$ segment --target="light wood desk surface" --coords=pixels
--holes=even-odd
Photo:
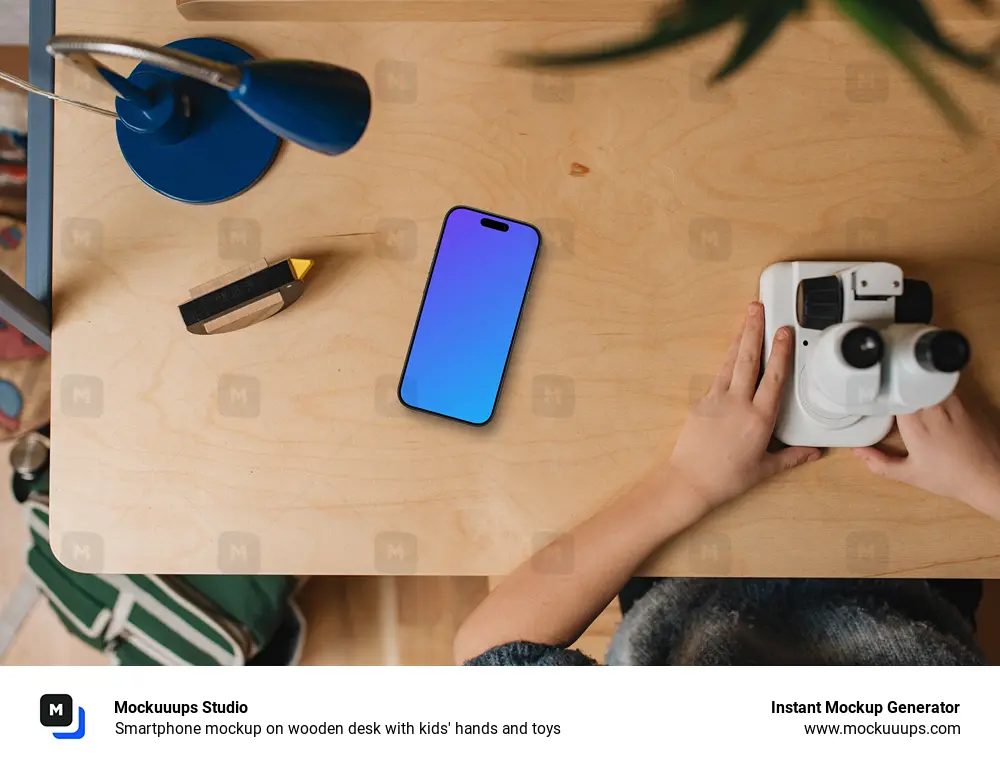
[[[828,18],[791,25],[747,72],[718,92],[705,90],[701,79],[732,43],[732,30],[674,54],[565,77],[540,76],[498,64],[501,51],[575,43],[633,32],[635,21],[460,21],[332,23],[188,21],[170,0],[59,0],[57,31],[131,37],[160,43],[195,35],[222,35],[265,56],[328,59],[358,70],[371,82],[375,98],[370,127],[358,147],[333,159],[288,145],[260,184],[234,201],[199,208],[170,201],[145,188],[124,164],[108,118],[57,107],[55,147],[52,522],[56,550],[72,566],[110,571],[503,574],[642,472],[678,431],[692,399],[706,388],[765,266],[776,260],[824,256],[892,259],[936,289],[938,321],[967,333],[975,353],[968,379],[1000,395],[1000,92],[949,67],[938,70],[979,122],[985,138],[966,150],[912,84],[847,25]],[[655,573],[781,576],[1000,576],[1000,526],[956,505],[873,477],[842,450],[760,488],[667,546],[646,568]],[[407,411],[395,402],[395,389],[443,214],[458,202],[536,222],[546,239],[495,422],[480,430]],[[188,335],[176,310],[190,288],[257,256],[276,259],[311,254],[320,261],[300,302],[265,323],[224,336]],[[950,3],[939,4],[951,28],[967,39],[984,42],[996,28]],[[88,88],[59,64],[56,85],[69,94],[85,95]],[[561,572],[573,567],[570,550],[546,565]]]

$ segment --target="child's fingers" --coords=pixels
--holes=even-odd
[[[903,439],[904,443],[917,438],[926,434],[926,426],[921,420],[919,410],[918,412],[905,415],[900,415],[896,416],[896,422],[899,432]]]
[[[871,472],[880,476],[899,481],[906,481],[909,467],[907,458],[888,455],[875,447],[853,448],[852,453],[863,461]]]
[[[950,415],[942,404],[938,404],[931,407],[919,411],[918,416],[920,421],[928,431],[947,427],[951,421]]]
[[[953,392],[942,404],[949,416],[955,417],[953,416],[964,414],[965,410],[963,404],[956,393]]]
[[[767,459],[764,465],[766,472],[770,475],[775,475],[782,472],[821,458],[822,454],[818,448],[810,447],[787,447],[777,452],[767,455]]]
[[[762,304],[756,301],[750,304],[748,315],[737,354],[730,386],[730,391],[749,400],[755,391],[759,373],[760,355],[763,338],[763,331],[764,321]]]
[[[787,328],[779,328],[775,335],[770,356],[761,382],[754,397],[754,403],[762,410],[772,416],[776,416],[780,403],[783,389],[787,378],[793,352],[793,333]]]
[[[732,341],[723,364],[718,373],[712,387],[713,393],[721,393],[728,390],[732,380],[733,372],[743,333],[742,326],[739,332]]]

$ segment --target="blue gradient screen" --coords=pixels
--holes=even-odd
[[[492,416],[540,241],[537,230],[528,225],[466,208],[455,208],[447,215],[399,387],[399,399],[406,405],[476,425],[485,424]],[[481,225],[484,218],[509,225],[508,231],[500,231]]]

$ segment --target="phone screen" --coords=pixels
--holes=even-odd
[[[486,424],[493,415],[540,242],[540,232],[532,225],[465,207],[455,207],[446,215],[399,385],[399,400],[406,406],[476,425]]]

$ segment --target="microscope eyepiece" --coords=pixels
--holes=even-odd
[[[952,373],[957,372],[964,368],[970,359],[970,348],[967,340],[960,332],[948,330],[931,330],[920,336],[915,345],[915,353],[918,364],[926,370],[934,372]]]
[[[856,369],[868,369],[881,362],[884,354],[884,343],[880,334],[874,329],[867,327],[856,327],[845,334],[841,341],[841,354],[848,365]]]

